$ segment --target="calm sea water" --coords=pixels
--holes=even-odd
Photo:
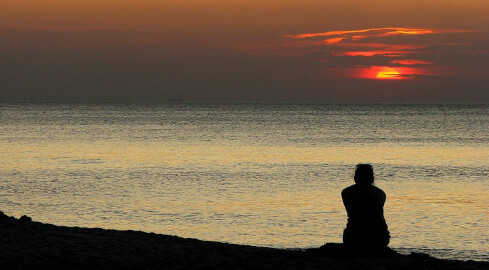
[[[489,260],[489,105],[463,105],[393,104],[389,105],[331,104],[299,105],[231,104],[195,104],[173,103],[151,104],[26,104],[0,103],[0,210],[18,217],[26,213],[35,220],[62,225],[141,230],[201,239],[262,246],[294,248],[317,247],[326,242],[340,242],[347,218],[340,196],[341,189],[353,183],[354,164],[366,162],[374,164],[377,185],[387,193],[385,215],[392,237],[390,245],[404,252],[427,252],[438,257],[481,260]]]

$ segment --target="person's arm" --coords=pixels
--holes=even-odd
[[[383,207],[386,201],[386,193],[382,190],[381,189],[382,203],[382,205]]]
[[[348,193],[345,188],[341,193],[343,203],[347,212],[347,215],[350,211],[349,206],[350,206],[349,202],[350,202],[349,198]]]

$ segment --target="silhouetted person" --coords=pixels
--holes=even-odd
[[[386,248],[389,242],[390,236],[386,222],[383,213],[383,207],[386,200],[386,194],[379,188],[373,185],[374,181],[373,167],[369,164],[357,164],[354,178],[355,184],[344,189],[341,194],[348,217],[348,222],[343,235],[343,242],[347,248],[364,253],[369,253]]]

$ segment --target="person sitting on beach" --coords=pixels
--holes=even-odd
[[[345,247],[368,252],[374,250],[385,249],[389,243],[390,236],[383,212],[383,207],[386,200],[386,195],[383,190],[373,185],[374,181],[374,173],[371,164],[357,164],[354,178],[355,184],[344,189],[341,194],[348,217],[347,225],[343,235],[343,242]]]

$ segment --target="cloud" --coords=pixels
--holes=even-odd
[[[394,78],[425,78],[429,76],[451,76],[459,74],[464,76],[481,74],[481,72],[462,71],[456,72],[451,71],[465,67],[469,67],[481,61],[487,63],[488,61],[473,59],[482,55],[486,56],[489,52],[487,44],[483,45],[478,44],[474,49],[474,43],[484,43],[483,34],[470,30],[448,29],[412,28],[402,27],[384,27],[353,30],[343,30],[314,33],[307,33],[292,35],[283,35],[282,37],[296,42],[298,49],[305,51],[303,55],[309,60],[322,62],[327,69],[347,69],[343,75],[347,77],[368,78],[377,78],[377,73],[384,69],[391,69],[400,74]],[[289,41],[288,48],[292,47]],[[451,72],[442,73],[447,70]]]
[[[342,37],[335,37],[337,38],[332,38],[324,40],[324,43],[327,44],[333,44],[341,42],[344,38]]]
[[[435,30],[436,29],[415,28],[393,27],[385,27],[383,28],[375,28],[355,30],[339,31],[330,31],[319,33],[307,33],[295,35],[283,35],[283,37],[298,39],[311,38],[322,37],[337,36],[341,36],[344,40],[348,37],[354,40],[358,40],[370,37],[382,37],[398,35],[425,35],[429,34],[452,33],[469,33],[475,31],[467,30],[441,29]],[[363,35],[356,35],[361,33]]]
[[[411,59],[405,59],[401,60],[394,60],[389,63],[394,64],[399,64],[405,66],[425,65],[430,65],[434,64],[433,62],[421,60]]]
[[[413,52],[405,51],[347,51],[349,52],[339,53],[336,55],[343,56],[360,56],[371,57],[377,55],[379,55],[387,57],[397,57],[399,56],[408,54]]]

